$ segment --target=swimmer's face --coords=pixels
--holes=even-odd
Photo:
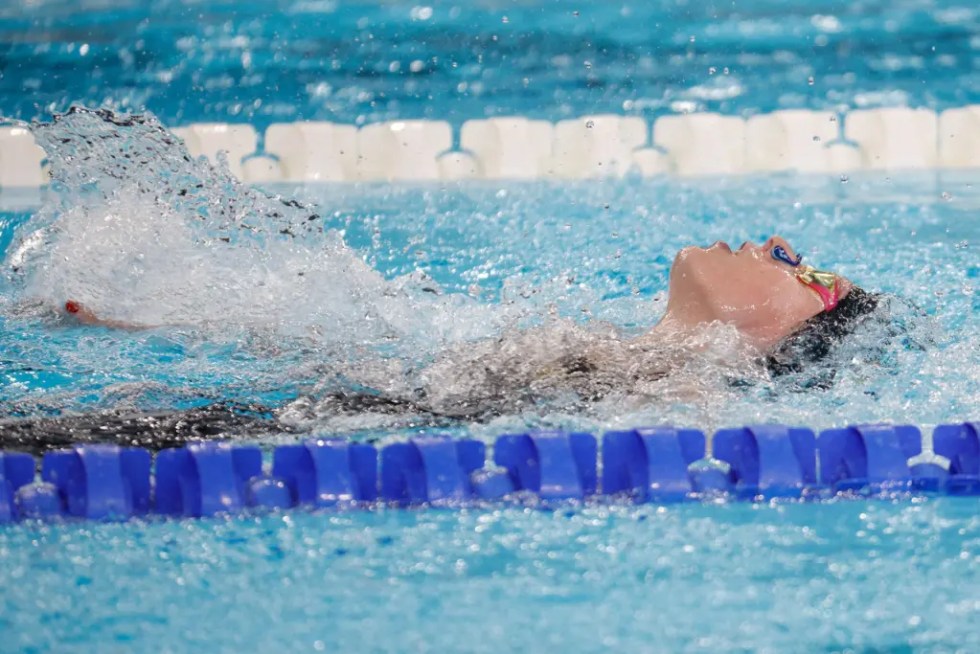
[[[716,321],[733,324],[755,345],[766,348],[774,345],[806,321],[824,310],[823,303],[816,293],[798,280],[795,274],[799,257],[793,248],[780,236],[774,236],[760,246],[748,241],[734,251],[723,241],[706,248],[688,247],[680,251],[674,261],[670,276],[667,316],[678,323],[689,326]]]

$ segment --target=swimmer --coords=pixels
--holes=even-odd
[[[759,245],[747,241],[735,250],[721,240],[708,247],[686,247],[677,254],[670,271],[667,307],[663,317],[651,330],[634,338],[621,338],[616,334],[603,338],[569,323],[541,327],[487,341],[457,345],[423,370],[417,384],[402,391],[372,394],[325,391],[318,399],[297,401],[314,413],[413,412],[431,417],[477,420],[528,409],[568,395],[578,400],[595,401],[616,393],[630,394],[667,378],[698,348],[698,336],[712,325],[734,328],[740,338],[740,352],[746,353],[775,375],[798,371],[807,363],[825,358],[833,347],[878,305],[879,296],[865,292],[842,276],[813,268],[779,235]],[[101,318],[73,299],[65,303],[67,313],[85,324],[131,329],[144,327]],[[364,388],[381,387],[385,380],[357,380]]]

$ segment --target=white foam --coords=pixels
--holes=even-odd
[[[415,276],[386,280],[332,230],[322,231],[316,211],[299,203],[268,196],[235,182],[224,169],[190,158],[152,116],[137,121],[77,110],[39,129],[39,138],[51,157],[59,192],[23,228],[7,262],[23,277],[24,295],[49,307],[60,307],[68,298],[80,301],[101,317],[141,325],[182,325],[210,328],[224,332],[246,328],[306,339],[324,346],[365,347],[386,343],[409,343],[414,350],[491,330],[497,308],[478,304],[466,296],[423,293]],[[458,320],[459,310],[469,312],[473,320]]]

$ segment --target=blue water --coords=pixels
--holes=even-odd
[[[737,114],[801,107],[831,109],[911,105],[941,109],[980,101],[980,82],[974,73],[980,53],[980,11],[971,0],[805,0],[558,2],[339,2],[335,0],[285,0],[276,2],[43,0],[0,7],[0,114],[29,120],[76,102],[133,110],[149,107],[167,124],[220,120],[257,124],[304,119],[360,123],[385,119],[421,117],[458,121],[491,115],[529,115],[550,119],[604,112],[651,116],[681,111],[708,110]]]
[[[854,500],[820,504],[570,507],[566,510],[371,511],[119,524],[21,524],[0,529],[0,651],[733,651],[972,652],[980,650],[980,515],[977,499],[905,498],[895,502]],[[794,107],[841,109],[895,104],[941,108],[980,101],[976,74],[980,29],[973,3],[920,1],[525,3],[340,3],[316,1],[267,3],[38,2],[0,7],[0,115],[32,119],[75,102],[154,111],[164,122],[323,119],[354,122],[421,116],[451,120],[519,113],[553,119],[601,111],[649,116],[700,108],[740,114]],[[531,425],[603,429],[664,421],[704,428],[771,420],[822,427],[876,419],[928,424],[975,417],[980,398],[978,193],[975,174],[928,173],[796,179],[782,176],[693,181],[628,179],[602,182],[277,188],[317,205],[325,228],[338,230],[357,255],[390,281],[423,271],[443,298],[466,298],[449,317],[461,330],[507,333],[486,314],[512,309],[518,326],[564,319],[638,334],[660,317],[672,253],[690,243],[758,241],[779,232],[812,262],[844,273],[863,286],[908,300],[909,339],[859,333],[832,389],[797,394],[773,379],[733,388],[714,368],[690,371],[706,392],[652,403],[503,416],[490,424],[461,424],[454,431],[482,438]],[[317,307],[298,306],[277,325],[191,322],[132,332],[75,326],[54,314],[68,292],[145,319],[183,299],[204,312],[218,299],[243,312],[275,299],[234,280],[255,280],[252,265],[228,266],[223,277],[170,279],[180,267],[155,254],[136,228],[145,223],[183,225],[179,211],[121,200],[108,209],[57,213],[58,197],[0,196],[0,256],[46,216],[60,219],[62,255],[89,254],[90,271],[53,256],[35,263],[58,288],[28,287],[19,275],[0,274],[0,416],[37,416],[98,409],[159,410],[230,400],[282,407],[312,392],[355,354],[323,330]],[[242,250],[182,244],[186,263],[261,261],[272,283],[285,268]],[[404,439],[409,428],[314,420],[306,433]],[[435,308],[416,302],[417,313],[399,344],[426,364],[435,340],[425,327]],[[308,262],[329,237],[315,235],[295,248],[274,243],[290,265]],[[328,308],[364,322],[344,333],[356,347],[374,318],[353,302]],[[137,263],[130,267],[106,268],[120,248]],[[325,275],[310,293],[348,280]],[[74,195],[62,208],[85,207],[85,195]]]
[[[891,503],[854,501],[821,505],[754,506],[750,505],[591,508],[568,511],[394,511],[337,515],[303,513],[247,519],[115,525],[29,526],[0,530],[1,651],[262,651],[579,652],[622,651],[721,652],[974,652],[980,645],[980,504],[974,498]]]

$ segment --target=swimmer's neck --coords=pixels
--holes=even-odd
[[[717,322],[712,320],[691,320],[683,318],[668,310],[660,321],[646,333],[637,337],[636,341],[642,344],[651,344],[655,343],[668,346],[689,346],[700,341],[705,329],[710,325]],[[753,334],[739,331],[743,345],[750,349],[763,351],[772,347],[775,343],[769,334]]]

